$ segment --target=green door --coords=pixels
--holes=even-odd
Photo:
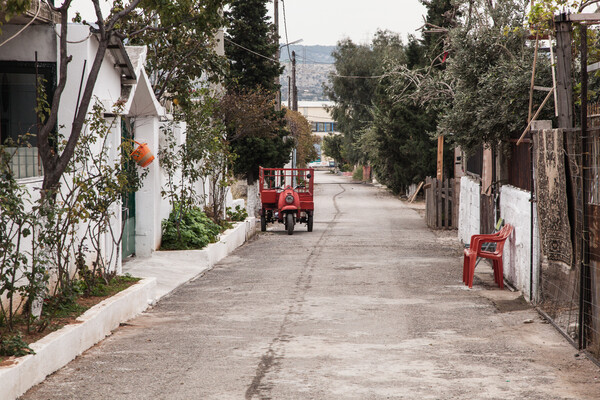
[[[122,208],[123,233],[122,240],[122,260],[135,254],[135,238],[136,234],[135,225],[135,191],[131,190],[123,193],[122,200],[123,205]],[[129,121],[126,117],[121,117],[122,141],[133,140],[133,131],[131,128]],[[131,159],[129,154],[123,153],[122,155],[126,161],[126,168],[135,168],[135,166]]]

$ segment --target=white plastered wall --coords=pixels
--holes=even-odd
[[[504,246],[503,263],[504,276],[517,290],[521,291],[526,299],[530,301],[531,267],[531,256],[532,252],[531,241],[531,213],[530,192],[508,185],[501,187],[500,207],[501,215],[505,222],[514,226],[514,231]],[[534,206],[533,273],[533,300],[536,300],[536,295],[538,291],[539,261],[539,234],[537,225],[537,213]]]
[[[147,143],[155,158],[153,162],[145,168],[148,172],[140,189],[136,194],[136,236],[135,243],[137,257],[148,257],[160,247],[161,237],[161,222],[163,217],[169,213],[165,211],[165,204],[161,196],[161,181],[162,175],[159,164],[158,153],[160,146],[159,134],[160,130],[159,116],[164,114],[164,110],[157,102],[143,66],[145,55],[141,56],[140,69],[136,70],[137,82],[132,89],[132,93],[126,108],[128,116],[134,120],[134,139],[141,143]]]
[[[480,201],[481,185],[472,178],[468,176],[461,177],[460,198],[459,221],[458,235],[461,241],[468,244],[472,235],[480,233]]]
[[[68,77],[59,108],[57,124],[62,135],[67,139],[70,134],[76,108],[82,73],[85,84],[97,47],[97,43],[94,38],[89,36],[89,27],[73,24],[69,24],[69,41],[81,43],[69,44],[68,54],[72,56],[72,60],[68,66]],[[21,33],[3,46],[0,52],[0,60],[5,61],[34,62],[36,57],[39,62],[57,62],[57,72],[59,68],[59,50],[57,46],[57,32],[60,32],[60,25],[54,27],[49,25],[31,25]],[[94,94],[105,104],[113,104],[120,95],[120,75],[114,68],[114,61],[108,55],[103,62],[98,80],[99,84],[95,85]],[[42,185],[43,176],[23,179],[18,181],[29,194],[25,199],[26,210],[29,211],[39,198]],[[119,156],[117,148],[120,139],[120,125],[111,132],[108,142],[112,159]],[[106,235],[100,242],[102,256],[106,257],[114,248],[111,238]],[[0,37],[0,41],[5,40],[23,27],[5,24],[2,28],[3,33]],[[113,228],[120,229],[120,204],[115,204],[115,217],[110,221]],[[31,235],[22,241],[22,251],[29,254],[32,248]],[[65,175],[62,180],[61,186],[64,194],[72,182],[72,177]],[[113,258],[112,268],[120,273],[121,261],[119,255]],[[79,237],[83,237],[83,227],[79,226],[77,233]],[[99,142],[92,151],[99,151]],[[84,60],[88,60],[84,74]],[[56,277],[50,277],[51,284]],[[90,260],[95,256],[89,254]]]
[[[90,35],[89,27],[77,24],[69,24],[68,38],[71,43],[68,46],[68,54],[72,56],[72,60],[68,65],[68,77],[62,97],[58,115],[59,129],[66,138],[70,133],[75,113],[79,106],[77,101],[84,89],[98,48],[98,43],[95,37]],[[102,62],[88,111],[90,111],[96,102],[100,102],[103,106],[106,113],[112,113],[114,104],[118,101],[121,95],[121,78],[118,70],[114,69],[115,61],[108,51]],[[121,205],[119,201],[112,206],[113,216],[110,223],[116,236],[114,240],[112,236],[108,231],[100,242],[101,248],[100,252],[103,259],[111,261],[110,269],[121,272],[121,258],[120,253],[113,242],[118,239],[121,227]],[[108,116],[107,123],[113,123],[112,128],[106,143],[111,161],[116,160],[120,155],[118,148],[121,139],[121,127],[117,120]],[[103,144],[99,141],[95,145],[91,152],[99,153]],[[92,261],[94,255],[90,254],[88,262]],[[88,133],[88,127],[84,126],[84,132]],[[60,24],[55,29],[60,33]],[[71,178],[65,175],[65,181]],[[83,231],[78,235],[83,238]]]
[[[38,62],[57,62],[57,56],[56,50],[57,46],[57,36],[53,27],[49,25],[43,24],[41,25],[32,25],[28,27],[16,37],[1,47],[0,56],[0,60],[5,61],[24,61],[31,62],[35,61],[35,53],[37,52]],[[0,42],[3,42],[23,28],[23,25],[14,25],[6,24],[2,26],[2,35],[0,35]]]

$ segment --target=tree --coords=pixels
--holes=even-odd
[[[310,162],[315,161],[318,155],[315,146],[319,141],[318,137],[312,133],[312,127],[305,117],[299,112],[288,109],[285,109],[287,126],[296,144],[296,154],[297,166],[300,168],[304,168]]]
[[[436,148],[434,142],[428,132],[435,130],[435,118],[428,112],[417,106],[409,106],[401,104],[388,102],[383,102],[373,109],[374,118],[373,123],[367,132],[361,139],[361,146],[367,154],[379,181],[387,186],[395,193],[399,193],[409,185],[413,183],[418,183],[435,172]]]
[[[268,21],[266,0],[232,0],[231,9],[227,14],[229,25],[226,35],[225,52],[232,61],[226,83],[229,88],[262,89],[272,93],[279,89],[275,83],[275,79],[280,75],[283,69],[278,60],[274,59],[276,53],[278,49],[278,38],[274,33],[273,25]]]
[[[165,98],[172,100],[177,98],[177,103],[182,104],[197,95],[198,80],[205,76],[209,81],[218,82],[224,74],[226,59],[217,55],[215,49],[216,32],[226,23],[221,11],[226,0],[198,0],[162,1],[152,0],[144,2],[144,7],[134,10],[122,24],[131,45],[148,45],[148,54],[145,67],[151,81],[158,102]]]
[[[57,151],[53,143],[55,135],[54,131],[58,121],[58,113],[62,96],[66,85],[67,77],[67,67],[72,58],[68,53],[67,45],[68,29],[69,24],[68,13],[73,0],[65,0],[61,6],[55,7],[51,1],[47,2],[51,9],[59,13],[61,23],[59,39],[59,73],[58,83],[53,95],[47,115],[38,131],[38,142],[39,154],[44,170],[44,177],[42,189],[43,194],[57,190],[60,180],[71,160],[83,129],[95,86],[101,66],[110,42],[113,37],[121,37],[119,22],[137,7],[141,0],[133,0],[126,6],[113,9],[109,16],[105,20],[98,0],[92,0],[97,19],[95,26],[90,28],[98,40],[98,46],[81,97],[79,108],[71,126],[62,151]]]
[[[525,9],[521,1],[498,3],[495,8],[488,8],[482,11],[476,23],[456,27],[449,32],[448,39],[451,44],[451,56],[446,70],[441,79],[452,83],[454,95],[450,105],[441,118],[438,128],[438,133],[445,134],[452,133],[453,140],[467,152],[483,144],[495,147],[501,142],[506,142],[512,137],[519,136],[527,124],[533,48],[527,45],[528,31],[522,27],[525,17]],[[551,86],[549,58],[539,57],[536,72],[536,85]],[[546,93],[534,92],[534,104],[540,105]],[[548,107],[541,116],[549,119],[553,118]]]
[[[326,94],[335,104],[331,110],[332,115],[344,137],[344,152],[349,162],[356,163],[365,159],[356,144],[372,120],[371,108],[374,103],[380,78],[382,74],[384,60],[390,58],[404,59],[403,45],[398,35],[387,31],[378,31],[375,36],[371,45],[358,45],[348,39],[339,42],[337,47],[333,54],[335,61],[335,73],[330,74],[329,81],[324,88]]]
[[[235,174],[245,178],[249,185],[253,185],[258,177],[259,166],[281,168],[289,159],[293,141],[288,139],[289,133],[285,126],[284,112],[275,110],[275,91],[279,89],[275,83],[275,79],[283,71],[278,60],[274,59],[278,46],[278,41],[274,34],[272,24],[268,23],[266,0],[233,0],[231,4],[231,10],[227,15],[230,25],[226,37],[226,54],[231,61],[230,70],[226,80],[228,93],[224,102],[223,116],[226,121],[228,140],[233,151],[237,156],[233,166]]]
[[[338,134],[331,134],[331,133],[323,138],[323,152],[328,156],[334,159],[334,160],[338,165],[342,165],[347,162],[343,152],[343,136]]]
[[[254,184],[258,176],[259,166],[272,167],[282,167],[290,158],[290,153],[293,146],[293,140],[287,140],[288,133],[285,127],[285,120],[281,118],[279,113],[274,112],[274,101],[271,95],[262,91],[252,90],[240,93],[232,92],[228,93],[222,98],[218,113],[219,117],[223,120],[227,131],[227,138],[232,150],[237,157],[233,165],[234,173],[239,176],[244,176],[249,184]]]

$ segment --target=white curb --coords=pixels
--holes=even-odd
[[[68,325],[48,335],[31,345],[36,354],[17,358],[12,365],[0,367],[0,400],[12,400],[23,394],[30,388],[44,380],[46,376],[59,369],[107,336],[123,322],[132,318],[147,309],[154,298],[155,278],[148,278],[142,280],[123,291],[105,300],[93,307],[76,319],[80,323]]]
[[[36,354],[13,359],[15,363],[0,367],[0,400],[13,400],[44,380],[49,375],[62,367],[107,336],[122,323],[145,311],[149,306],[168,293],[162,292],[157,288],[157,278],[148,276],[129,288],[96,305],[76,319],[80,323],[68,325],[30,345]],[[206,249],[192,251],[197,264],[202,264],[202,270],[209,269],[248,240],[257,230],[257,218],[250,217],[221,234],[219,241],[209,245]],[[194,276],[202,272],[195,271]]]

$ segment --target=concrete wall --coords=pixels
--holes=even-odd
[[[458,234],[461,241],[468,244],[472,235],[480,233],[480,201],[481,185],[472,178],[467,176],[462,176],[460,183],[460,201]]]
[[[68,38],[71,43],[68,44],[68,54],[72,55],[72,59],[68,66],[67,80],[61,100],[58,117],[59,131],[68,138],[71,132],[73,119],[80,106],[77,102],[80,92],[83,92],[88,77],[98,48],[98,43],[94,36],[90,36],[89,27],[77,24],[69,24]],[[114,104],[118,101],[121,95],[121,78],[119,72],[114,67],[115,62],[108,51],[101,65],[88,112],[97,101],[103,105],[106,113],[112,113]],[[117,237],[113,238],[108,231],[100,242],[100,252],[103,259],[110,263],[110,269],[119,272],[121,268],[121,258],[115,242],[118,238],[121,225],[121,205],[119,201],[111,206],[113,214],[110,223]],[[92,153],[97,154],[103,152],[107,153],[109,163],[115,163],[121,155],[119,148],[121,140],[121,127],[119,118],[106,118],[106,122],[112,126],[106,142],[98,141],[91,148]],[[82,135],[89,134],[88,126],[84,126]],[[82,225],[79,234],[80,239],[85,236]],[[94,255],[88,254],[88,263],[92,262]],[[56,25],[56,31],[60,33],[60,25]],[[59,49],[55,49],[59,60]],[[65,175],[64,179],[68,181],[70,177]],[[83,77],[83,86],[80,84]]]
[[[503,262],[504,276],[516,289],[521,291],[526,299],[531,301],[530,296],[531,240],[531,213],[530,192],[508,185],[501,187],[500,207],[501,217],[508,223],[514,226],[514,232],[506,243],[504,249]],[[539,271],[539,234],[537,226],[537,214],[534,206],[534,216],[533,269],[534,281],[533,286],[534,300],[536,300],[537,286]]]
[[[72,56],[72,60],[69,64],[67,80],[59,108],[57,124],[62,135],[67,139],[71,132],[82,77],[87,79],[97,47],[97,42],[94,37],[90,37],[89,27],[73,24],[69,24],[68,40],[76,43],[68,44],[68,53]],[[34,62],[36,50],[39,62],[57,62],[57,71],[59,67],[59,50],[57,46],[57,36],[61,26],[39,25],[31,25],[2,47],[0,54],[0,60],[11,61],[25,61]],[[114,60],[110,57],[106,57],[103,62],[98,80],[99,84],[95,85],[94,94],[105,103],[111,105],[118,100],[121,92],[121,81],[120,74],[114,68]],[[121,135],[120,124],[116,125],[109,135],[106,144],[110,160],[114,160],[121,155],[118,147]],[[39,177],[18,180],[29,191],[30,199],[25,203],[30,205],[38,200],[43,178]],[[108,235],[100,241],[100,250],[105,260],[109,254],[115,254],[115,246],[112,238]],[[2,27],[3,33],[0,37],[0,41],[6,40],[24,26],[6,25]],[[120,203],[113,207],[115,217],[111,222],[113,228],[121,226]],[[93,153],[98,154],[103,148],[103,141],[98,141],[92,148]],[[71,186],[72,177],[64,175],[62,185],[63,189]],[[118,271],[120,267],[120,257],[114,256],[111,268]],[[77,234],[80,238],[85,237],[83,224],[78,230]],[[25,251],[31,249],[30,239],[26,238],[24,244]],[[90,262],[95,256],[89,255]],[[63,190],[59,197],[63,194],[67,191]],[[82,133],[87,132],[87,126]],[[84,70],[85,59],[87,64]]]
[[[73,59],[68,65],[68,77],[61,101],[59,112],[59,125],[65,125],[61,130],[68,138],[77,105],[77,101],[82,77],[85,79],[81,91],[83,92],[98,46],[97,40],[89,35],[89,27],[70,23],[68,34],[69,41],[78,42],[68,45],[68,53],[72,55]],[[94,98],[98,98],[106,108],[106,112],[112,112],[112,107],[121,95],[121,78],[118,71],[114,67],[114,61],[108,52],[102,64],[94,90],[90,106],[94,105]],[[58,32],[61,26],[56,26]]]
[[[160,247],[161,231],[161,204],[163,204],[161,196],[161,173],[158,158],[145,169],[149,171],[143,182],[143,186],[136,194],[136,255],[142,257],[147,257]],[[159,148],[159,123],[157,118],[151,117],[144,118],[136,118],[134,131],[135,139],[141,143],[147,143],[153,153],[156,155]]]
[[[56,50],[57,46],[57,36],[52,26],[43,24],[44,25],[31,25],[28,27],[16,37],[1,47],[0,56],[0,60],[5,61],[25,61],[30,62],[35,61],[35,52],[37,51],[38,62],[57,62],[57,56]],[[14,25],[6,24],[2,26],[2,33],[0,36],[0,42],[3,42],[23,28],[23,25]]]

